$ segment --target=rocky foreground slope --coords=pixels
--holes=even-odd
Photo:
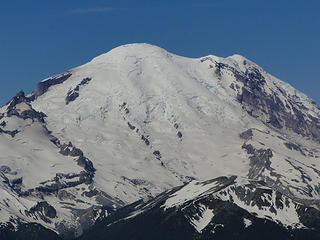
[[[320,235],[320,212],[311,207],[307,207],[266,186],[263,182],[244,179],[240,179],[234,176],[222,177],[203,182],[192,182],[182,187],[175,188],[160,195],[147,203],[138,202],[123,208],[99,222],[91,229],[86,232],[80,238],[81,240],[92,239],[188,239],[226,239],[230,240],[247,239],[319,239]]]
[[[313,220],[305,220],[299,209],[311,209],[318,214],[320,195],[320,117],[320,111],[316,103],[294,88],[265,72],[261,67],[239,55],[222,58],[211,55],[194,59],[177,56],[155,46],[147,44],[130,44],[116,48],[84,65],[41,81],[32,94],[19,93],[0,109],[0,209],[1,233],[9,238],[27,226],[34,232],[49,231],[53,238],[79,236],[96,223],[116,213],[123,207],[142,199],[147,201],[168,190],[192,181],[187,186],[219,177],[226,178],[247,179],[243,189],[250,185],[250,191],[235,187],[235,195],[245,195],[237,200],[233,196],[218,200],[216,207],[212,202],[204,207],[218,211],[218,206],[225,204],[227,208],[243,211],[239,216],[254,222],[264,219],[273,226],[278,225],[282,229],[313,229]],[[257,216],[253,216],[245,199],[260,189],[252,181],[265,187],[275,209],[281,209],[281,218],[274,216],[273,208],[263,207]],[[198,231],[190,220],[189,228],[201,235],[203,230]],[[210,221],[217,215],[203,210]],[[273,199],[280,195],[283,208]],[[194,205],[194,211],[202,211],[202,205]],[[289,223],[282,218],[290,219],[294,212],[295,220]],[[196,194],[189,199],[198,199]],[[287,200],[290,207],[285,208]],[[158,211],[165,209],[158,206]]]

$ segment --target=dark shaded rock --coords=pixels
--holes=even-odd
[[[215,73],[220,79],[221,75],[221,70],[224,66],[226,64],[221,63],[217,63],[217,61],[215,66],[216,68]]]
[[[55,184],[48,185],[36,187],[35,189],[40,192],[47,194],[50,194],[56,192],[61,189],[66,188],[66,186],[63,186],[63,185],[59,183],[55,183]]]
[[[70,141],[69,144],[64,144],[60,146],[60,150],[59,153],[65,156],[69,156],[71,151],[70,148],[72,149],[73,146],[72,145]]]
[[[36,215],[40,216],[41,219],[46,222],[50,222],[52,221],[47,221],[49,220],[45,217],[51,218],[51,219],[56,217],[56,211],[54,207],[53,207],[45,201],[41,201],[43,202],[39,202],[33,207],[28,211],[25,213],[28,215]]]
[[[273,126],[279,129],[283,128],[283,127],[277,117],[272,113],[270,113],[269,116],[270,117],[268,121],[266,122],[269,123]]]
[[[83,192],[83,195],[90,198],[97,195],[99,192],[95,189],[89,191]]]
[[[185,182],[187,183],[191,181],[196,180],[196,178],[191,176],[187,176],[184,178],[188,181]]]
[[[95,168],[93,166],[92,162],[90,160],[83,156],[80,156],[77,160],[77,164],[82,167],[87,171],[92,173],[95,172]]]
[[[79,85],[84,85],[89,83],[92,79],[93,78],[86,77],[88,78],[84,78]]]
[[[254,148],[251,144],[243,144],[242,147],[242,149],[245,149],[248,154],[254,154],[255,149]]]
[[[129,121],[128,124],[128,125],[131,130],[134,130],[135,128],[135,126],[131,124],[130,123]]]
[[[24,120],[27,119],[32,119],[33,122],[35,118],[36,119],[40,122],[45,123],[44,118],[48,116],[42,112],[39,112],[33,109],[28,109],[30,110],[25,110],[17,117],[20,117],[24,119]]]
[[[263,76],[258,69],[252,66],[250,66],[247,70],[245,74],[247,75],[248,79],[248,81],[247,82],[250,88],[250,89],[255,90],[253,89],[261,90],[262,84],[263,86],[266,82]]]
[[[261,172],[261,170],[265,168],[269,170],[272,170],[271,165],[271,161],[269,160],[273,157],[273,153],[271,149],[256,149],[250,144],[245,144],[245,143],[242,145],[242,149],[245,149],[247,153],[251,155],[249,158],[250,160],[250,167],[249,171],[248,176],[251,179],[255,179]]]
[[[286,160],[291,166],[301,174],[300,179],[302,179],[302,182],[306,184],[310,188],[304,188],[303,190],[304,194],[308,195],[309,197],[313,197],[312,193],[313,189],[312,190],[311,186],[307,183],[312,181],[312,179],[304,170],[304,169],[299,166],[297,166],[290,161],[288,160]],[[318,171],[317,169],[316,172]]]
[[[263,149],[259,149],[257,153],[256,151],[253,156],[249,157],[250,161],[250,167],[248,175],[250,179],[251,177],[252,179],[256,178],[260,174],[262,169],[267,168],[265,169],[271,170],[271,163],[270,159],[272,156],[272,151],[269,149],[265,150]]]
[[[264,165],[268,167],[271,165],[270,158],[272,158],[273,154],[271,149],[257,149],[259,150],[255,150],[254,155],[255,156],[251,156],[250,159],[251,161],[255,161],[255,163],[258,163]]]
[[[68,92],[65,100],[66,101],[66,105],[73,101],[79,97],[79,93],[80,87],[81,86],[88,84],[91,79],[91,78],[86,77],[88,78],[85,78],[73,89]]]
[[[15,109],[9,109],[7,113],[7,117],[18,116],[19,118],[19,112]]]
[[[20,132],[17,130],[9,131],[11,130],[4,130],[0,128],[0,133],[2,133],[10,135],[12,137],[16,137],[14,136]]]
[[[75,198],[76,197],[65,190],[61,190],[59,191],[58,192],[57,197],[61,200],[74,200]]]
[[[10,173],[11,172],[11,168],[5,165],[3,165],[0,167],[0,171],[6,174],[6,173]]]
[[[319,211],[314,208],[310,207],[305,207],[301,206],[297,208],[297,211],[299,215],[299,218],[302,224],[307,227],[311,229],[320,229],[320,215]]]
[[[179,131],[177,134],[178,137],[181,138],[182,138],[182,133]]]
[[[19,178],[18,178],[11,180],[11,184],[12,186],[20,184],[22,184],[23,178],[21,177]]]
[[[159,150],[156,150],[152,153],[155,155],[158,160],[162,159],[161,158],[161,154]]]
[[[289,142],[285,142],[284,144],[287,148],[291,150],[302,151],[300,147],[297,145],[293,143]]]
[[[82,150],[78,149],[80,148],[73,147],[69,154],[71,156],[83,156],[83,154]]]
[[[150,140],[149,142],[148,138],[143,135],[141,135],[141,139],[144,141],[147,146],[151,145],[150,144]]]
[[[68,92],[68,93],[65,100],[66,100],[66,104],[70,104],[68,103],[71,102],[75,100],[79,95],[80,94],[76,91],[70,91],[72,92]]]
[[[253,135],[253,133],[252,129],[249,129],[243,132],[239,135],[240,137],[241,138],[245,140],[249,140],[252,139]]]
[[[24,91],[21,90],[20,92],[16,94],[17,95],[13,97],[7,104],[8,104],[10,105],[6,108],[9,110],[9,109],[13,109],[16,105],[25,101],[26,101],[26,100],[25,96]]]
[[[67,80],[73,74],[69,73],[66,73],[64,74],[49,78],[48,80],[38,83],[34,92],[35,97],[36,99],[39,95],[40,96],[46,92],[49,88],[50,87],[54,85],[60,84]]]
[[[77,186],[84,183],[88,184],[92,183],[92,180],[94,176],[94,172],[95,170],[92,165],[91,161],[82,160],[84,161],[80,164],[85,168],[87,168],[86,171],[82,171],[78,174],[71,173],[69,174],[57,173],[53,181],[49,181],[45,183],[51,182],[51,184],[48,184],[44,186],[40,186],[36,188],[36,190],[45,194],[53,194],[51,193],[59,194],[59,192],[63,189],[64,189]],[[78,178],[79,176],[79,180],[74,180],[74,178]],[[86,167],[88,164],[90,167]],[[91,172],[88,171],[90,170]]]
[[[50,136],[50,141],[55,145],[60,148],[61,145],[59,139],[51,135]]]
[[[64,144],[60,146],[60,150],[59,153],[63,154],[61,155],[70,156],[83,156],[83,152],[78,148],[74,147],[70,141],[68,144]]]
[[[68,174],[62,173],[56,173],[56,175],[54,179],[55,182],[57,182],[61,179],[72,179],[80,176],[82,174],[70,173],[66,173]]]
[[[61,189],[79,185],[80,184],[84,183],[88,184],[92,183],[94,175],[94,174],[96,170],[93,165],[93,164],[89,159],[85,157],[81,149],[74,147],[71,142],[70,143],[61,145],[59,140],[56,138],[54,138],[53,141],[58,144],[59,145],[57,145],[60,149],[59,153],[66,156],[78,157],[77,161],[76,159],[78,165],[82,167],[86,171],[83,171],[79,174],[57,174],[55,178],[56,183],[48,186],[37,188],[38,191],[46,192],[49,193],[54,192]],[[61,183],[60,179],[62,178],[71,179],[75,177],[79,177],[79,181],[74,181],[63,183]]]
[[[122,106],[121,104],[120,106],[120,110],[124,110],[126,114],[129,114],[130,112],[128,108],[129,107],[125,107],[128,106],[126,102],[123,102]]]
[[[10,180],[8,185],[12,188],[11,189],[20,195],[21,191],[21,186],[23,179],[22,177],[18,178],[17,178]]]
[[[284,90],[278,88],[279,92],[276,92],[271,89],[271,93],[267,93],[264,89],[266,81],[261,72],[261,70],[255,67],[251,66],[243,73],[238,71],[234,68],[226,64],[216,63],[216,73],[219,78],[223,72],[222,70],[230,72],[233,74],[237,81],[242,82],[244,86],[242,88],[240,94],[237,90],[237,100],[242,104],[244,109],[252,116],[258,118],[266,124],[275,128],[280,129],[287,128],[300,135],[310,137],[320,142],[320,120],[311,116],[310,117],[306,111],[309,109],[301,103],[298,98],[294,99],[293,97],[289,98]],[[278,94],[281,94],[288,100],[283,103]],[[234,86],[230,87],[235,90]]]
[[[33,109],[29,103],[30,101],[25,96],[23,91],[21,91],[8,103],[9,105],[7,108],[7,117],[9,117],[16,116],[25,120],[26,119],[32,119],[33,122],[36,118],[39,122],[45,123],[44,119],[46,116],[43,112],[39,112]],[[25,102],[29,105],[30,109],[25,110],[20,113],[18,111],[16,108],[16,105],[23,102]]]
[[[3,120],[0,124],[1,127],[5,127],[6,126],[6,122],[4,121]]]

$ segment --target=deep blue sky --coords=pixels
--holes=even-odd
[[[14,1],[1,1],[0,14],[0,106],[6,102],[21,89],[30,94],[38,81],[84,63],[96,56],[122,44],[137,42],[148,42],[162,47],[175,54],[191,57],[198,57],[212,54],[225,57],[237,53],[247,57],[261,66],[267,71],[304,92],[320,103],[320,76],[319,72],[320,64],[319,58],[320,54],[320,0],[225,0],[185,0],[181,1],[167,0],[117,0],[113,1],[91,0],[72,0],[38,1],[12,0]]]

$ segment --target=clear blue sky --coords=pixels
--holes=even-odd
[[[225,57],[237,53],[242,55],[257,63],[270,73],[301,90],[320,103],[320,60],[320,0],[219,0],[170,0],[117,0],[113,1],[91,0],[72,0],[38,1],[13,0],[11,1],[1,1],[0,10],[0,105],[5,103],[20,90],[30,93],[38,82],[47,77],[67,70],[73,67],[83,64],[96,56],[122,44],[137,42],[147,42],[160,46],[175,54],[191,57],[198,57],[212,54]]]

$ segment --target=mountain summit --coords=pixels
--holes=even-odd
[[[20,92],[0,109],[0,219],[2,232],[8,237],[27,226],[43,231],[50,229],[53,239],[58,233],[62,236],[78,236],[97,222],[119,212],[123,207],[142,199],[147,201],[182,184],[202,186],[204,181],[220,178],[245,179],[237,183],[231,180],[234,188],[223,197],[217,197],[217,192],[230,185],[224,183],[222,189],[217,189],[204,196],[214,196],[221,201],[232,203],[248,212],[247,219],[251,213],[258,219],[266,219],[284,228],[318,228],[309,224],[311,220],[296,207],[310,209],[318,214],[320,195],[320,109],[311,99],[288,84],[270,75],[256,64],[238,54],[225,58],[211,55],[199,58],[188,58],[175,55],[151,44],[128,44],[116,48],[79,67],[41,81],[30,95]],[[268,191],[264,198],[273,203],[267,208],[257,204],[257,209],[245,203],[251,193],[262,186]],[[199,227],[189,212],[184,219],[189,220],[192,231],[202,232],[213,218],[208,211],[208,219]],[[199,199],[199,189],[182,196],[181,201]],[[278,209],[283,208],[282,217],[275,216],[271,205]],[[288,201],[287,208],[279,207],[277,195],[283,204]],[[167,210],[163,207],[158,207],[163,211]]]

